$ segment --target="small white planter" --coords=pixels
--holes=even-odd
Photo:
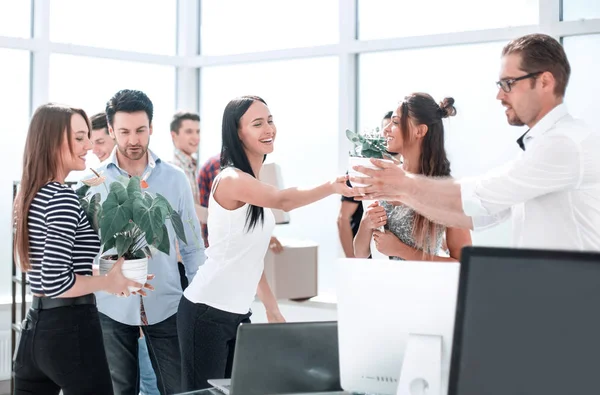
[[[141,258],[143,259],[125,260],[122,266],[122,272],[125,277],[141,284],[145,284],[147,280],[148,270],[148,258]],[[99,269],[100,275],[107,274],[112,268],[116,262],[116,260],[101,258],[99,260]],[[134,292],[141,289],[138,287],[129,287],[129,292]]]
[[[349,164],[348,173],[350,177],[355,176],[361,177],[365,175],[354,170],[353,167],[354,166],[360,165],[364,167],[374,169],[379,169],[371,163],[370,158],[356,157],[349,157]],[[366,184],[360,183],[349,181],[353,187],[364,187],[368,185]],[[393,161],[388,159],[380,159],[386,162],[393,163]]]

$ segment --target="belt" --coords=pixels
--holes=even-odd
[[[57,308],[62,307],[74,306],[79,305],[96,305],[96,299],[94,294],[89,294],[84,296],[69,298],[54,298],[42,297],[34,296],[32,302],[31,308],[35,310],[45,310]]]

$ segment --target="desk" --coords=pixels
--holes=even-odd
[[[183,393],[178,395],[223,395],[223,393],[215,389],[210,388],[212,389],[207,389],[189,392]],[[350,393],[346,392],[319,392],[321,393],[299,394],[288,394],[291,395],[351,395]]]

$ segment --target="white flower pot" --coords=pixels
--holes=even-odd
[[[371,163],[371,158],[355,157],[349,157],[349,164],[348,173],[350,177],[355,176],[361,177],[362,176],[366,176],[362,173],[360,173],[353,169],[353,165],[354,166],[360,165],[364,167],[374,169],[379,169],[375,165]],[[353,187],[364,187],[368,185],[366,184],[360,183],[349,181]],[[393,163],[393,161],[389,159],[380,159],[385,162]]]
[[[148,270],[148,258],[141,258],[143,259],[125,260],[122,266],[122,272],[125,277],[141,284],[145,284],[147,280]],[[116,262],[116,260],[101,258],[99,260],[99,269],[100,275],[107,274],[112,268]],[[130,292],[134,292],[140,290],[140,287],[128,287]]]

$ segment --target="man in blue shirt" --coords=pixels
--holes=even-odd
[[[106,293],[97,293],[97,300],[104,337],[104,342],[112,378],[115,394],[134,395],[139,394],[138,359],[139,327],[143,329],[161,394],[170,394],[180,392],[181,377],[180,356],[176,325],[176,312],[182,295],[182,291],[176,251],[176,236],[171,224],[167,222],[171,244],[169,255],[157,251],[149,260],[148,273],[156,274],[152,284],[156,289],[144,297],[137,295],[122,299]],[[124,177],[139,176],[142,180],[142,186],[149,192],[162,194],[181,215],[185,229],[187,244],[180,242],[179,249],[189,282],[205,259],[200,227],[195,211],[192,193],[188,180],[181,170],[159,158],[148,149],[152,126],[153,104],[143,92],[131,90],[121,90],[108,101],[106,111],[110,136],[116,141],[116,146],[111,155],[97,171],[105,177],[107,184]],[[93,187],[92,193],[100,192],[104,201],[107,193],[104,186]]]

